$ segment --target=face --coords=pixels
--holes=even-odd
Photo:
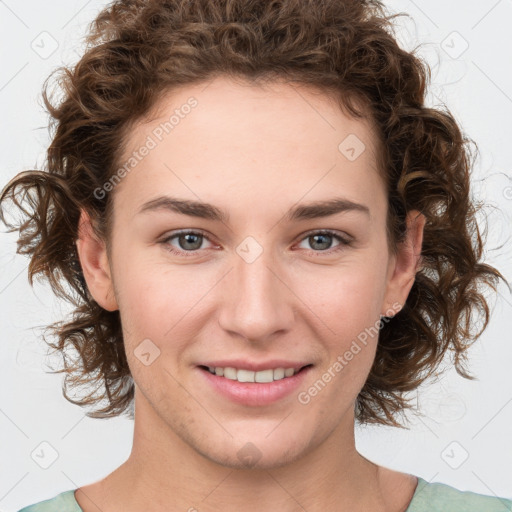
[[[354,402],[370,371],[375,353],[380,315],[392,316],[390,309],[406,300],[415,266],[410,250],[391,255],[386,238],[387,199],[384,184],[376,165],[376,142],[369,124],[345,116],[331,99],[315,91],[277,83],[262,88],[218,78],[211,83],[191,86],[173,92],[161,101],[151,119],[140,123],[130,132],[121,166],[136,154],[137,162],[115,187],[112,251],[108,262],[104,251],[98,254],[98,270],[93,268],[86,240],[78,250],[90,291],[104,308],[120,310],[128,362],[136,385],[136,415],[145,414],[148,422],[211,461],[231,467],[277,467],[310,453],[332,436],[344,436],[353,425]],[[233,370],[238,379],[277,379],[267,383],[233,381]],[[281,368],[301,371],[282,380]],[[225,376],[212,374],[207,367],[224,368]],[[206,203],[211,206],[190,205],[186,202]]]

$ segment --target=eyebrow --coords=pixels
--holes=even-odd
[[[169,196],[159,196],[143,204],[135,215],[144,213],[162,210],[209,220],[223,222],[229,222],[229,214],[211,204],[198,201],[177,198]],[[361,212],[370,216],[370,210],[368,206],[343,198],[335,198],[331,199],[303,204],[290,208],[285,215],[285,219],[289,221],[294,221],[321,218],[333,215],[338,213],[350,211]]]

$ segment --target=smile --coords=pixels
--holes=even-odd
[[[268,383],[290,377],[299,372],[301,369],[287,368],[283,368],[267,369],[259,371],[252,371],[244,369],[238,369],[231,367],[208,367],[210,373],[232,380],[236,380],[239,382],[245,382]]]
[[[266,406],[279,401],[289,396],[303,387],[303,383],[306,376],[314,366],[310,364],[299,368],[270,368],[263,370],[255,371],[244,369],[237,369],[233,367],[214,367],[201,365],[197,367],[202,378],[206,379],[207,388],[211,389],[214,393],[213,397],[223,397],[232,402],[247,406],[259,407]]]

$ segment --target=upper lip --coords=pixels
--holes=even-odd
[[[312,363],[300,362],[278,359],[261,362],[253,362],[241,359],[237,359],[235,360],[220,360],[201,363],[199,366],[216,367],[232,367],[238,369],[253,371],[260,371],[268,369],[284,368],[285,369],[291,368],[298,370]]]

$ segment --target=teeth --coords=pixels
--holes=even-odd
[[[293,375],[294,375],[295,371],[293,368],[287,368],[289,369],[285,369],[285,374],[284,372],[285,377],[289,377]]]
[[[236,369],[232,367],[208,367],[210,373],[227,378],[231,380],[236,380],[240,382],[245,382],[268,383],[288,377],[291,377],[299,371],[292,368],[283,368],[269,369],[255,372],[243,369]]]

